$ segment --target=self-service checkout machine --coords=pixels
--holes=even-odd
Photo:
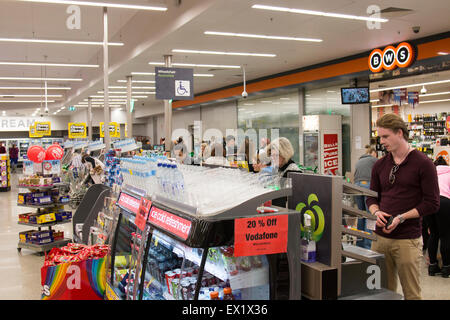
[[[353,206],[347,199],[356,195],[377,196],[376,192],[348,183],[340,176],[299,173],[289,173],[288,177],[292,179],[292,196],[288,198],[288,208],[301,212],[301,220],[303,224],[305,214],[310,215],[313,231],[313,238],[316,242],[316,262],[310,263],[302,262],[301,279],[302,297],[314,300],[354,299],[381,300],[399,300],[402,296],[387,289],[387,282],[384,255],[373,251],[358,247],[347,241],[349,235],[360,239],[364,238],[376,241],[376,235],[357,230],[355,226],[347,223],[348,217],[365,218],[369,220],[376,220],[376,217]]]

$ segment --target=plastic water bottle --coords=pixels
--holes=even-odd
[[[182,173],[178,168],[176,164],[172,166],[173,170],[173,179],[172,181],[174,185],[174,195],[175,199],[177,199],[182,200],[183,198],[185,185],[184,182],[184,177]]]
[[[157,192],[162,193],[163,191],[162,182],[163,166],[162,168],[163,163],[162,162],[158,162],[157,164],[156,171],[156,180],[158,188]]]

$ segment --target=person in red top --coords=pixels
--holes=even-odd
[[[0,154],[6,154],[6,149],[4,145],[3,144],[2,142],[0,145]]]
[[[381,143],[389,153],[374,164],[372,171],[370,189],[378,193],[378,197],[368,197],[366,203],[371,213],[377,216],[376,227],[377,241],[373,241],[372,250],[385,255],[388,289],[395,292],[397,288],[397,273],[400,280],[404,296],[406,300],[421,299],[420,276],[420,264],[422,257],[421,231],[422,223],[422,217],[436,212],[439,208],[439,187],[436,169],[432,161],[422,153],[408,145],[408,130],[406,125],[400,117],[394,114],[387,114],[378,120],[376,124]],[[393,221],[387,226],[390,217]]]
[[[12,147],[9,148],[9,153],[11,166],[12,172],[15,172],[15,169],[17,165],[19,156],[19,150],[15,144],[13,144]]]

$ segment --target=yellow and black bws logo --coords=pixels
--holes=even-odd
[[[296,211],[302,212],[301,213],[303,218],[304,214],[308,214],[311,218],[311,225],[313,232],[313,240],[317,242],[322,238],[323,233],[325,225],[325,220],[324,215],[322,210],[318,204],[319,200],[316,194],[310,194],[308,197],[308,206],[304,203],[299,203],[296,207]],[[301,221],[301,235],[303,238],[304,232],[304,228],[303,223],[304,219],[302,218]]]

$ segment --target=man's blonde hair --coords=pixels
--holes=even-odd
[[[400,129],[403,133],[403,137],[407,142],[409,138],[409,132],[406,124],[401,117],[393,113],[391,113],[383,116],[377,120],[376,125],[378,127],[384,128],[386,129],[390,129],[395,133],[397,133]]]

